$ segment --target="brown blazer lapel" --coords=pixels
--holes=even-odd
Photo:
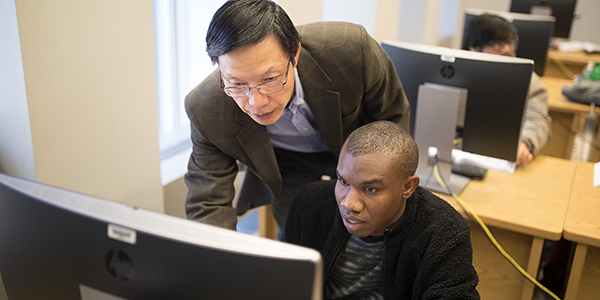
[[[252,169],[256,171],[257,174],[272,191],[274,197],[279,197],[281,190],[282,179],[279,170],[268,132],[264,126],[257,123],[242,111],[239,108],[236,112],[235,119],[242,126],[236,137],[240,145],[241,145],[250,161],[239,160]]]
[[[331,84],[331,80],[309,53],[302,47],[300,54],[299,62],[297,67],[304,91],[306,100],[314,116],[318,129],[331,152],[337,157],[341,149],[343,142],[343,137],[341,117],[340,96],[339,92],[327,88]]]

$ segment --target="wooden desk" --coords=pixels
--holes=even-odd
[[[546,77],[553,77],[565,79],[573,79],[562,71],[555,59],[560,61],[569,71],[570,73],[577,74],[581,73],[588,61],[600,61],[600,54],[586,54],[583,50],[568,52],[563,52],[557,49],[550,49],[548,52],[546,68],[544,75]]]
[[[541,257],[544,239],[557,240],[561,238],[576,164],[566,160],[545,156],[539,156],[526,166],[517,168],[513,174],[509,174],[490,171],[482,181],[471,181],[459,196],[476,212],[488,227],[503,248],[526,270],[536,278]],[[532,299],[534,288],[495,248],[477,228],[472,225],[471,236],[474,253],[473,262],[480,278],[478,289],[483,299]],[[455,207],[460,212],[465,214],[452,197],[445,195],[439,195]]]
[[[600,299],[600,187],[593,187],[593,163],[578,163],[576,169],[575,178],[573,183],[567,215],[565,221],[563,237],[567,240],[578,243],[577,244],[572,264],[565,296],[564,300],[577,299]]]
[[[552,138],[542,150],[541,154],[561,158],[570,159],[572,152],[574,141],[574,136],[566,129],[557,122],[564,124],[574,132],[582,133],[585,119],[590,110],[590,106],[569,101],[562,93],[562,89],[564,85],[570,86],[573,84],[572,80],[553,77],[545,76],[541,78],[545,85],[548,91],[549,112],[553,120],[552,125]],[[600,160],[600,153],[596,151],[593,158],[595,161]],[[600,129],[596,139],[596,143],[600,142]],[[600,107],[596,107],[595,111],[600,117]]]
[[[518,168],[511,174],[490,171],[482,181],[471,181],[459,196],[481,217],[502,247],[529,273],[536,277],[540,262],[545,238],[554,241],[561,239],[576,164],[566,160],[542,155],[537,157],[528,165]],[[483,299],[496,299],[500,300],[513,299],[532,299],[534,288],[495,248],[483,234],[472,223],[471,236],[474,253],[473,262],[480,279],[478,289]],[[464,215],[464,212],[451,196],[438,194]],[[259,218],[271,224],[271,230],[277,226],[267,220],[273,216],[266,209]]]
[[[583,50],[573,51],[564,52],[558,49],[554,48],[548,50],[549,56],[553,56],[559,59],[566,65],[579,65],[583,66],[587,64],[588,61],[600,61],[600,54],[598,53],[589,54],[584,52]],[[578,70],[579,72],[582,70]]]

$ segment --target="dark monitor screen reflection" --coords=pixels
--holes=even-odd
[[[437,159],[441,164],[442,172],[447,174],[449,178],[452,159],[450,152],[454,149],[513,162],[517,160],[517,154],[524,117],[528,89],[532,74],[533,64],[532,60],[440,47],[393,41],[383,41],[382,46],[393,62],[411,107],[411,119],[410,130],[419,147],[419,175],[424,186],[429,182],[433,185],[429,188],[442,192],[446,190],[438,190],[431,171],[429,147],[433,147],[439,150]],[[452,108],[446,102],[451,100],[464,108]],[[423,99],[428,100],[426,105],[422,105]],[[430,140],[420,144],[425,138]],[[452,178],[460,178],[453,173]],[[467,183],[460,183],[461,188]]]
[[[516,57],[526,58],[534,60],[534,71],[540,76],[544,76],[547,59],[547,55],[553,32],[554,32],[555,18],[551,16],[542,16],[518,13],[512,13],[496,11],[490,11],[470,9],[466,9],[462,45],[462,50],[468,50],[466,38],[466,33],[469,23],[475,16],[487,13],[497,15],[506,19],[514,25],[517,30],[519,37],[519,41],[516,53]]]
[[[322,262],[319,253],[313,250],[181,219],[0,174],[0,270],[8,298],[12,300],[49,299],[72,300],[125,299],[321,299]]]
[[[569,38],[575,13],[576,0],[511,0],[510,12],[529,14],[544,16],[552,16],[556,18],[556,22],[553,37],[562,38]]]

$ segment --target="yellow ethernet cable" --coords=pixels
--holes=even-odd
[[[436,178],[440,185],[451,194],[451,195],[464,210],[472,217],[472,221],[476,222],[484,233],[500,253],[526,278],[549,295],[556,300],[560,300],[560,298],[540,283],[518,264],[502,247],[497,241],[489,230],[485,224],[471,207],[450,190],[443,179],[439,173],[438,165],[437,162],[434,166],[434,174]]]

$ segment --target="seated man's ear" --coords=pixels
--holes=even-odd
[[[408,199],[412,194],[419,184],[420,183],[420,179],[417,175],[413,175],[411,176],[410,176],[404,181],[403,186],[403,198]]]

